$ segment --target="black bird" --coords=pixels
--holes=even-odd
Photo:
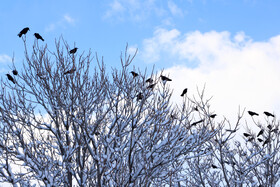
[[[270,113],[265,111],[264,113],[267,117],[271,116],[272,117],[276,117],[274,115]]]
[[[14,75],[18,75],[18,71],[17,70],[13,70],[12,72]]]
[[[137,73],[133,71],[129,72],[132,74],[134,78],[138,76],[138,73]]]
[[[6,74],[8,79],[9,80],[15,84],[15,80],[14,79],[10,74]]]
[[[269,143],[270,139],[269,141],[269,138],[265,140],[263,144],[263,146],[268,143]]]
[[[211,164],[212,168],[217,169],[218,167],[216,165],[212,164],[212,166]]]
[[[181,95],[182,97],[187,93],[188,89],[189,88],[185,88],[182,93]]]
[[[260,142],[263,142],[263,139],[259,138],[256,139]]]
[[[257,135],[257,137],[258,137],[264,133],[264,130],[262,128]]]
[[[197,121],[191,124],[191,126],[197,125],[198,124],[204,121],[204,119]]]
[[[143,99],[143,97],[142,93],[140,93],[135,97],[137,97],[137,101]]]
[[[20,38],[24,33],[24,35],[29,31],[27,30],[31,30],[27,27],[23,29],[22,29],[18,35]]]
[[[208,117],[212,118],[215,118],[217,115],[218,114],[213,114]]]
[[[74,66],[73,68],[65,72],[64,71],[64,75],[73,73],[77,70],[76,69]]]
[[[251,136],[251,135],[247,133],[243,133],[244,136],[247,137]]]
[[[266,127],[270,130],[272,129],[272,126],[270,124]]]
[[[165,76],[161,75],[160,78],[161,76],[162,81],[173,81],[171,79]]]
[[[76,53],[78,48],[74,47],[76,48],[70,50],[69,53],[71,54],[75,54]]]
[[[192,108],[194,109],[192,110],[199,111],[197,106]]]
[[[44,40],[40,34],[38,33],[34,33],[34,36],[39,40],[40,38],[43,42]]]
[[[153,89],[155,87],[156,83],[150,85],[146,88]]]
[[[149,78],[144,82],[151,83],[153,82],[153,79],[152,78]]]
[[[248,111],[248,112],[250,116],[255,116],[253,115],[259,116],[259,114],[251,111]]]

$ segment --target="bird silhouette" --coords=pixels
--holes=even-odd
[[[24,33],[24,35],[29,31],[27,30],[31,30],[27,27],[23,29],[22,29],[18,35],[20,38]]]
[[[211,167],[215,169],[219,168],[215,165],[213,164],[212,164]]]
[[[15,84],[15,80],[14,79],[10,74],[6,74],[8,79],[9,80]]]
[[[161,75],[160,78],[161,76],[162,81],[173,81],[171,79],[165,76]]]
[[[153,79],[152,78],[149,78],[144,82],[151,83],[153,82]]]
[[[215,118],[217,115],[218,114],[213,114],[208,117],[212,118]]]
[[[76,47],[72,49],[68,52],[71,54],[75,54],[76,53],[78,48]]]
[[[40,34],[38,33],[34,33],[34,36],[39,40],[40,38],[43,42],[44,40]]]
[[[155,87],[156,83],[152,84],[147,87],[149,89],[153,89]]]
[[[271,116],[272,117],[276,117],[274,115],[270,113],[265,111],[264,113],[267,117]]]
[[[187,93],[188,89],[189,88],[185,88],[180,96],[182,96],[182,97]]]
[[[244,136],[247,137],[251,136],[251,135],[247,133],[243,133]]]
[[[129,72],[133,75],[133,78],[137,77],[138,75],[139,74],[133,71]]]
[[[14,75],[18,75],[18,71],[17,70],[13,70],[12,72]]]
[[[193,107],[193,110],[198,111],[199,111],[197,106]]]
[[[269,143],[270,139],[269,141],[269,138],[265,140],[263,144],[263,146],[268,143]]]
[[[272,126],[270,124],[266,127],[270,130],[272,129]]]
[[[263,139],[259,138],[256,139],[260,142],[263,142]]]
[[[248,111],[248,112],[250,116],[254,116],[254,115],[258,116],[259,114],[252,111]]]
[[[262,128],[257,135],[257,137],[258,137],[264,133],[264,130]]]
[[[64,71],[64,75],[73,73],[77,70],[76,69],[74,66],[73,68],[65,72]]]
[[[135,97],[137,97],[137,101],[143,99],[143,97],[142,93],[140,93]]]

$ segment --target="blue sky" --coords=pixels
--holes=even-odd
[[[14,53],[16,67],[20,69],[23,61],[23,48],[22,41],[17,35],[21,29],[28,26],[31,30],[27,35],[27,39],[32,43],[34,39],[33,33],[37,32],[41,34],[50,48],[53,49],[55,39],[62,35],[69,44],[74,47],[74,43],[79,48],[78,52],[87,51],[91,48],[95,52],[104,57],[107,66],[119,67],[119,60],[120,52],[124,50],[127,42],[131,51],[137,47],[139,52],[133,65],[142,69],[146,67],[151,68],[154,64],[156,69],[164,69],[175,80],[170,84],[175,89],[174,93],[178,95],[184,87],[190,87],[190,94],[195,94],[196,86],[200,88],[206,83],[206,88],[210,96],[214,96],[213,101],[216,111],[235,115],[239,106],[258,111],[267,110],[275,113],[280,112],[279,90],[275,85],[279,84],[280,56],[280,26],[279,22],[280,14],[280,1],[272,0],[171,0],[164,1],[156,0],[116,0],[94,1],[87,0],[77,1],[52,0],[46,1],[31,0],[27,1],[20,0],[0,1],[0,75],[4,77],[5,73],[9,71],[10,59]],[[225,111],[225,102],[229,103]],[[264,80],[272,80],[269,84]]]

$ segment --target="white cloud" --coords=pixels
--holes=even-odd
[[[67,25],[72,24],[70,25],[75,25],[76,19],[75,19],[71,16],[67,14],[66,14],[64,15],[63,15],[61,19],[54,23],[49,24],[45,29],[46,32],[50,32],[53,31],[58,28],[65,28]]]
[[[251,39],[242,32],[238,33],[232,37],[229,32],[218,32],[214,31],[203,33],[198,31],[182,34],[176,29],[171,30],[157,29],[152,38],[144,40],[140,56],[146,61],[154,62],[165,61],[161,57],[166,54],[170,55],[168,59],[173,59],[174,66],[165,70],[173,80],[170,84],[174,89],[174,95],[179,99],[182,91],[185,87],[189,88],[188,97],[196,93],[196,88],[202,89],[206,83],[206,93],[209,97],[213,96],[212,103],[212,107],[220,116],[224,115],[235,120],[239,105],[244,108],[261,113],[266,110],[280,114],[280,88],[278,85],[280,81],[280,36],[271,37],[268,41],[256,42]]]
[[[12,62],[12,58],[9,56],[5,54],[1,54],[3,55],[0,55],[0,63],[8,63]]]
[[[74,19],[70,16],[66,14],[66,15],[63,16],[64,20],[68,23],[70,24],[74,24],[75,23],[75,19]]]
[[[177,16],[183,16],[183,12],[174,2],[169,0],[168,3],[168,7],[170,11],[172,14],[172,15]]]

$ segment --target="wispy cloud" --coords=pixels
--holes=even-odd
[[[1,54],[3,55],[0,55],[0,63],[7,64],[7,63],[11,63],[12,62],[12,58],[9,56],[5,54]]]
[[[109,19],[121,21],[127,21],[125,20],[136,21],[141,21],[149,19],[147,18],[152,18],[169,19],[170,16],[181,16],[185,15],[181,8],[178,7],[174,2],[170,0],[166,2],[162,2],[154,0],[113,0],[110,4],[109,2],[108,8],[104,15],[104,19]]]
[[[221,115],[231,116],[235,120],[239,105],[261,113],[265,110],[280,113],[280,102],[279,98],[280,92],[280,87],[277,86],[280,81],[280,76],[279,72],[280,66],[280,35],[271,38],[267,41],[259,42],[254,41],[241,32],[233,36],[228,32],[218,32],[214,31],[203,33],[196,31],[183,34],[178,30],[157,29],[152,38],[144,40],[140,56],[146,61],[155,62],[163,62],[165,59],[161,57],[169,54],[169,60],[172,59],[174,65],[165,71],[169,73],[173,80],[170,84],[174,89],[174,95],[179,99],[180,92],[187,86],[189,89],[189,96],[196,93],[196,86],[201,89],[206,82],[206,92],[210,96],[214,96],[212,101],[214,110]]]
[[[172,15],[177,16],[183,16],[183,12],[173,1],[169,0],[168,3],[168,7],[170,11],[172,14]]]
[[[61,19],[54,23],[52,23],[47,26],[45,30],[47,31],[45,32],[50,32],[55,30],[56,29],[60,27],[60,28],[64,28],[68,25],[75,25],[76,21],[76,19],[75,19],[71,16],[69,14],[65,14]]]

